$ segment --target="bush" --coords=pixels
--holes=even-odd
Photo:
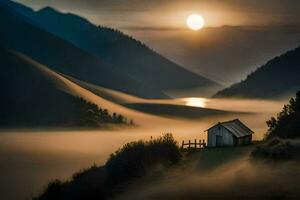
[[[298,141],[294,141],[284,140],[277,137],[276,137],[269,140],[263,144],[258,146],[253,150],[251,154],[252,158],[259,159],[261,159],[269,161],[278,161],[295,159],[299,159],[300,148],[300,144]]]
[[[105,166],[100,167],[95,165],[90,168],[74,174],[71,180],[63,183],[58,180],[50,183],[42,194],[32,200],[70,200],[93,199],[105,199],[111,197],[115,192],[116,187],[123,182],[135,177],[144,176],[150,168],[151,169],[157,165],[169,166],[177,162],[182,158],[177,143],[171,134],[166,134],[162,137],[148,141],[144,141],[132,142],[125,145],[111,156],[108,160]]]
[[[120,182],[135,177],[139,177],[145,175],[148,170],[152,168],[156,165],[170,165],[178,162],[181,158],[180,150],[176,142],[171,134],[165,134],[164,136],[153,140],[148,141],[144,141],[132,142],[125,145],[120,149],[110,156],[106,164],[106,168],[110,177],[113,182]]]

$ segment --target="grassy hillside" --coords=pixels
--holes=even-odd
[[[121,191],[119,189],[130,182],[142,177],[154,170],[159,166],[163,166],[167,168],[177,163],[181,160],[181,155],[177,143],[174,139],[171,134],[165,134],[164,136],[148,141],[140,141],[128,143],[112,154],[104,166],[93,166],[90,168],[74,174],[71,180],[66,182],[56,181],[49,183],[45,191],[38,197],[34,200],[63,200],[101,199],[106,199],[114,196]]]
[[[255,145],[248,145],[250,146],[245,146],[229,148],[228,147],[222,148],[216,148],[208,149],[204,151],[200,152],[197,152],[191,155],[190,159],[195,159],[197,163],[196,168],[197,170],[202,171],[209,171],[217,168],[225,164],[227,164],[236,160],[238,160],[249,155],[250,155],[251,151],[254,149]]]
[[[182,161],[171,167],[161,167],[164,162],[172,157],[165,157],[166,153],[172,149],[173,153],[178,152],[178,147],[176,148],[172,145],[168,145],[161,149],[157,145],[157,141],[153,141],[154,145],[150,145],[146,149],[147,143],[139,142],[129,143],[112,155],[106,165],[102,167],[95,166],[81,172],[75,174],[70,181],[65,182],[57,181],[50,183],[44,193],[37,198],[45,200],[52,199],[81,199],[85,198],[94,199],[105,198],[124,199],[197,199],[200,197],[206,199],[298,199],[299,195],[299,187],[297,183],[299,176],[299,162],[296,160],[289,162],[282,162],[270,164],[251,159],[250,154],[258,145],[253,145],[228,148],[214,148],[186,153],[184,151]],[[143,173],[139,175],[140,170],[144,171],[147,168],[148,173]],[[117,182],[112,179],[111,175],[121,182]],[[154,159],[154,158],[161,155],[163,159]],[[158,172],[152,169],[157,165]],[[161,153],[150,154],[151,151]],[[106,168],[111,168],[112,172]],[[152,162],[158,160],[158,163]]]

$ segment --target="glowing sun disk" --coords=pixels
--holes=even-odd
[[[193,30],[201,30],[199,29],[203,28],[204,24],[205,24],[204,19],[201,15],[197,14],[192,14],[190,15],[189,15],[186,21],[188,27]]]

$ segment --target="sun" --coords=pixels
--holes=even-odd
[[[189,15],[186,21],[188,27],[191,29],[196,31],[202,29],[204,25],[205,24],[204,19],[201,15],[197,14],[193,14]]]

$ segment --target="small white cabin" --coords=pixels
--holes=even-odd
[[[238,119],[233,120],[224,122],[220,122],[216,124],[207,130],[207,147],[211,147],[236,146],[243,145],[252,143],[252,134],[255,133]]]

